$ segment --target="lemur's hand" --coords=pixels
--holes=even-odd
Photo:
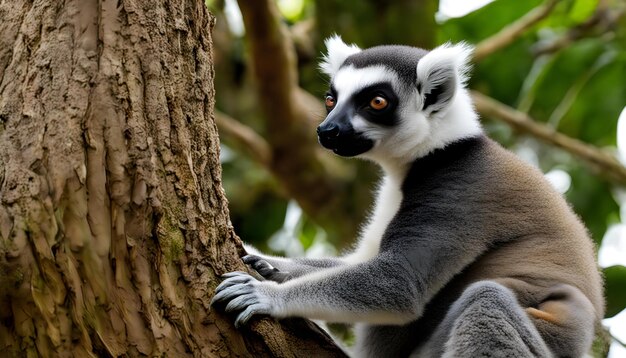
[[[282,271],[277,268],[273,266],[262,257],[255,255],[245,255],[242,259],[246,264],[250,266],[260,274],[265,279],[281,283],[288,280],[292,277],[289,272]]]
[[[211,302],[211,305],[218,304],[225,305],[225,312],[239,312],[235,321],[235,325],[237,328],[246,323],[253,315],[262,314],[267,314],[271,315],[276,310],[277,306],[272,297],[272,290],[276,284],[271,282],[260,282],[245,272],[236,271],[221,275],[225,279],[216,289],[216,293]]]

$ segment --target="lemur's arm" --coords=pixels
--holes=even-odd
[[[292,279],[330,268],[340,266],[344,264],[339,258],[324,258],[318,259],[296,258],[285,258],[254,254],[243,256],[243,261],[254,269],[265,279],[281,283]]]
[[[278,282],[282,282],[325,269],[339,266],[345,263],[339,258],[322,258],[318,259],[300,258],[289,258],[277,257],[263,254],[250,245],[244,245],[248,254],[242,258],[245,263],[249,265],[263,277],[268,280]]]
[[[423,227],[432,234],[427,238],[413,225],[403,226],[407,221],[398,215],[394,230],[386,235],[391,248],[382,250],[373,260],[358,264],[341,266],[324,270],[279,284],[269,281],[260,282],[244,272],[235,272],[224,275],[226,280],[217,287],[213,303],[226,304],[225,310],[240,312],[235,325],[246,323],[253,314],[268,314],[275,317],[299,316],[336,322],[364,322],[378,324],[404,324],[420,317],[425,304],[433,297],[440,288],[484,251],[485,245],[473,238],[450,237],[450,231],[440,227],[429,230]]]
[[[409,271],[406,262],[397,262],[389,255],[382,255],[368,262],[355,265],[346,265],[322,271],[279,284],[269,281],[258,281],[246,273],[234,271],[223,276],[227,278],[218,287],[212,303],[225,304],[227,312],[235,311],[240,312],[235,323],[238,326],[245,323],[253,314],[268,314],[275,317],[297,316],[339,322],[405,323],[419,315],[418,292],[413,275]]]

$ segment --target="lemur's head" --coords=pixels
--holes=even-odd
[[[363,50],[354,45],[346,45],[338,35],[326,40],[327,54],[319,67],[331,77],[330,88],[324,100],[329,114],[317,130],[320,143],[340,156],[361,156],[382,163],[391,160],[407,163],[453,141],[482,133],[465,86],[471,49],[467,44],[444,45],[429,51],[407,46],[379,46]]]

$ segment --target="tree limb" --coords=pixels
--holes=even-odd
[[[620,19],[626,12],[626,8],[609,9],[605,4],[601,4],[592,16],[585,22],[571,28],[562,35],[550,41],[540,43],[531,51],[535,57],[543,55],[557,52],[570,45],[574,42],[582,38],[589,36],[603,36],[616,27]]]
[[[474,51],[473,61],[477,62],[483,59],[489,55],[509,45],[522,35],[531,27],[548,16],[555,6],[557,2],[556,0],[547,0],[546,2],[530,11],[521,18],[500,30],[499,32],[477,44]]]
[[[493,117],[503,121],[515,129],[531,135],[544,142],[562,149],[580,158],[601,175],[618,184],[626,185],[626,169],[614,156],[591,145],[565,135],[544,124],[538,123],[525,113],[520,112],[476,91],[472,91],[472,96],[476,109],[485,116]]]
[[[323,115],[323,109],[310,103],[319,103],[299,88],[297,74],[297,61],[293,44],[276,6],[274,0],[238,0],[245,26],[247,41],[261,109],[265,119],[266,137],[271,154],[270,170],[307,214],[328,230],[335,230],[335,234],[344,238],[353,235],[357,227],[355,218],[346,218],[346,214],[356,214],[349,207],[348,191],[342,189],[346,184],[344,179],[337,176],[319,160],[315,124]]]
[[[243,147],[250,156],[256,161],[266,167],[270,167],[272,160],[271,151],[268,143],[251,128],[243,124],[237,120],[221,112],[216,111],[215,118],[218,127],[222,134],[231,138]]]

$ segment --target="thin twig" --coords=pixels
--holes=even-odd
[[[546,18],[555,6],[557,2],[556,0],[547,0],[546,2],[530,11],[521,18],[500,30],[499,32],[477,44],[474,53],[473,61],[477,62],[500,49],[509,45],[522,35],[531,27],[543,19]]]
[[[507,123],[515,129],[529,134],[542,141],[560,148],[582,159],[591,167],[607,178],[617,183],[622,185],[626,184],[626,169],[614,156],[591,145],[558,132],[546,125],[535,121],[529,116],[478,92],[472,91],[472,97],[474,101],[476,109],[485,116],[497,118]]]

